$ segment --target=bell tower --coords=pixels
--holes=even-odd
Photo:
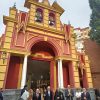
[[[23,5],[29,9],[29,18],[28,25],[36,26],[37,27],[41,27],[42,29],[45,28],[50,30],[54,29],[52,30],[58,31],[56,30],[61,31],[61,24],[60,17],[64,11],[64,9],[62,7],[61,8],[57,2],[54,2],[51,6],[48,0],[44,0],[41,2],[40,2],[37,0],[26,0],[25,3],[25,5]]]

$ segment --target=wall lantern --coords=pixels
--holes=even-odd
[[[3,61],[3,65],[5,62],[5,61],[7,58],[6,59],[7,53],[3,51],[1,54],[1,58]]]

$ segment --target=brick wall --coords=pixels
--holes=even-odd
[[[100,88],[100,45],[98,45],[93,41],[89,40],[91,39],[86,39],[85,41],[84,39],[85,49],[86,53],[89,57],[91,69],[93,80],[93,84],[94,88]]]

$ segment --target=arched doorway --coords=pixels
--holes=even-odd
[[[54,64],[57,63],[54,60],[55,55],[56,57],[56,51],[54,47],[49,43],[44,41],[41,41],[36,43],[32,46],[31,50],[31,54],[28,59],[27,66],[27,73],[26,80],[29,87],[33,89],[39,88],[43,88],[41,89],[48,87],[46,86],[50,85],[52,90],[54,89],[54,74],[56,75],[56,73],[54,73]]]

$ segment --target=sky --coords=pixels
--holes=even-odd
[[[58,3],[65,11],[61,16],[61,19],[62,23],[68,24],[66,23],[70,22],[70,24],[76,28],[80,27],[81,28],[87,27],[89,26],[89,22],[91,13],[91,9],[90,9],[88,0],[56,0]],[[8,16],[9,14],[9,7],[12,7],[16,1],[16,7],[18,10],[27,11],[28,11],[28,9],[24,7],[24,4],[25,0],[2,0],[2,2],[0,2],[0,36],[3,32],[4,34],[5,28],[5,27],[3,23],[3,15],[4,15]],[[55,0],[49,0],[50,2],[51,5],[54,1]]]

